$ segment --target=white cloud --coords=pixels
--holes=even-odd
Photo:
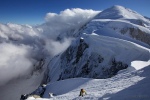
[[[32,51],[31,50],[31,47],[23,45],[17,45],[19,46],[9,43],[1,43],[0,46],[1,50],[0,48],[0,56],[1,54],[0,61],[0,85],[1,85],[7,82],[12,79],[20,76],[27,75],[30,73],[32,64],[31,59],[28,52]]]
[[[11,39],[18,40],[22,39],[21,40],[25,38],[26,37],[30,37],[39,36],[37,35],[41,32],[39,30],[35,28],[28,25],[22,25],[7,23],[9,24],[0,24],[0,37],[3,38],[7,39],[7,40]]]
[[[64,51],[70,46],[71,42],[73,39],[74,38],[67,38],[69,39],[65,38],[62,42],[58,41],[54,41],[52,40],[46,41],[46,43],[45,47],[49,52],[51,56],[54,56]]]
[[[85,9],[86,10],[78,8],[74,8],[72,9],[67,9],[63,11],[60,12],[60,14],[52,13],[47,13],[46,17],[45,18],[47,22],[59,22],[66,23],[70,23],[75,25],[74,21],[75,22],[77,23],[81,22],[85,22],[96,15],[97,14],[100,12],[98,11],[89,10]]]
[[[6,24],[0,24],[0,56],[1,54],[0,61],[0,85],[5,83],[14,78],[26,76],[28,74],[32,71],[32,70],[36,60],[37,61],[44,57],[49,56],[54,56],[61,52],[63,52],[70,44],[72,40],[73,39],[69,37],[69,38],[64,36],[61,41],[54,41],[59,36],[57,35],[69,34],[69,35],[74,33],[70,30],[77,30],[86,23],[100,11],[87,10],[85,9],[75,8],[73,9],[67,9],[63,11],[62,10],[59,14],[53,13],[47,13],[45,18],[46,22],[45,23],[38,26],[22,25],[14,24],[10,23]]]
[[[46,22],[45,24],[44,22],[44,24],[40,26],[43,30],[45,36],[50,38],[54,38],[61,34],[62,34],[70,30],[73,30],[78,29],[86,23],[97,14],[100,12],[98,11],[89,10],[85,9],[86,10],[78,8],[74,8],[72,9],[67,9],[63,11],[62,10],[59,14],[53,13],[47,13],[45,18]],[[72,34],[74,33],[69,33]]]

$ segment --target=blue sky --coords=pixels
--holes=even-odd
[[[0,0],[0,23],[8,23],[8,22],[20,24],[29,24],[33,25],[36,24],[40,24],[44,22],[44,18],[46,14],[46,13],[50,12],[57,13],[68,8],[77,8],[88,9],[99,10],[103,10],[110,7],[114,5],[120,5],[131,9],[136,11],[141,14],[145,16],[150,17],[150,11],[149,13],[150,5],[150,0]]]

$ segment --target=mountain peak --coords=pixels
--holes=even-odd
[[[109,8],[113,9],[111,8],[116,9],[125,9],[125,7],[119,5],[115,5]]]
[[[95,17],[95,19],[121,19],[119,18],[128,19],[143,19],[144,17],[136,12],[132,10],[119,5],[115,5],[111,7],[102,11],[102,12]]]

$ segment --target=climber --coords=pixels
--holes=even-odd
[[[82,96],[82,97],[87,94],[85,90],[83,89],[80,90],[80,95],[78,96]]]
[[[28,98],[28,95],[26,94],[23,95],[22,94],[20,100],[24,100]]]
[[[40,86],[33,92],[29,94],[31,95],[35,95],[38,96],[43,97],[44,94],[46,90],[46,85],[44,84]]]
[[[44,84],[39,88],[40,90],[40,95],[42,98],[44,94],[46,89],[46,85]]]

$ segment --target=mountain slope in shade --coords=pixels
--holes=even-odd
[[[116,75],[119,70],[126,69],[131,63],[131,62],[136,60],[143,61],[148,61],[150,57],[150,53],[149,49],[144,48],[139,45],[123,40],[115,39],[110,37],[100,36],[94,34],[90,35],[84,34],[82,37],[73,42],[69,48],[66,51],[52,59],[49,66],[49,81],[53,81],[60,80],[77,77],[97,78],[108,78],[113,76]]]

